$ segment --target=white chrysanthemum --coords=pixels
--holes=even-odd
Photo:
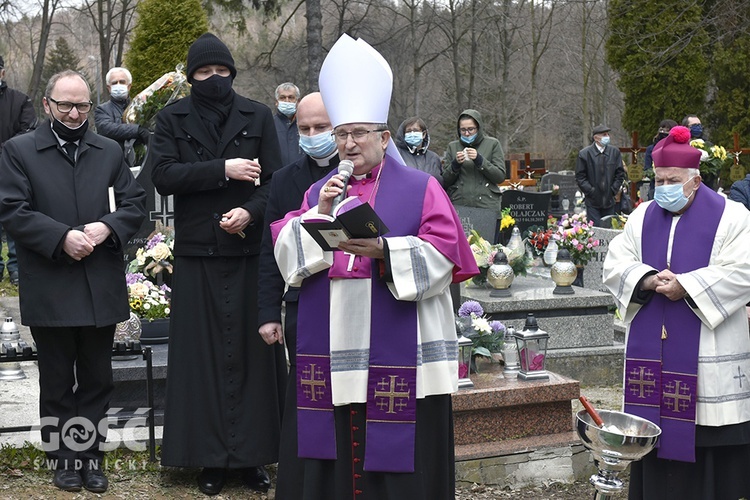
[[[474,317],[472,320],[472,327],[477,331],[484,334],[490,334],[492,330],[488,320],[483,317]]]

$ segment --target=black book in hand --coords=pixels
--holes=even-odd
[[[374,210],[368,203],[363,203],[356,197],[348,197],[334,208],[333,215],[320,214],[301,223],[302,225],[321,247],[325,251],[337,250],[338,244],[354,238],[375,238],[383,235],[390,231]]]

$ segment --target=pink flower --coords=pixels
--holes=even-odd
[[[584,248],[583,244],[581,244],[579,243],[576,248],[577,248],[578,251],[582,251]]]

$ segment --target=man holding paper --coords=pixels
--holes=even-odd
[[[102,465],[106,417],[113,388],[111,357],[115,325],[129,318],[127,290],[123,268],[123,245],[135,234],[145,215],[145,192],[136,182],[125,163],[122,151],[116,142],[90,131],[88,119],[92,106],[88,84],[79,72],[67,70],[51,76],[42,101],[48,119],[32,132],[11,139],[4,144],[0,165],[0,198],[0,222],[16,242],[20,267],[20,306],[22,323],[30,327],[38,352],[40,400],[41,435],[50,468],[54,469],[53,484],[64,491],[79,491],[84,487],[91,492],[104,493],[109,485]],[[77,434],[85,438],[76,442],[70,437]]]
[[[451,393],[457,390],[457,346],[449,284],[470,278],[478,272],[459,220],[439,182],[424,172],[405,167],[386,127],[393,75],[385,59],[365,42],[343,35],[330,51],[320,71],[320,90],[332,124],[340,158],[354,163],[354,171],[348,186],[333,172],[313,185],[306,193],[301,208],[271,225],[276,258],[282,275],[290,286],[299,286],[296,395],[297,403],[297,455],[305,459],[305,472],[299,479],[306,498],[421,498],[442,499],[455,497]],[[385,236],[341,242],[338,251],[324,251],[299,224],[331,212],[332,201],[344,189],[372,207],[389,229]],[[282,476],[287,466],[282,452],[278,475]]]

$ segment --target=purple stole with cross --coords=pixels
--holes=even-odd
[[[691,462],[695,462],[695,433],[698,357],[701,322],[685,300],[672,301],[663,295],[655,293],[649,302],[642,307],[631,324],[626,352],[625,373],[625,412],[646,418],[662,428],[658,452],[658,458]],[[676,224],[669,270],[676,274],[684,273],[708,266],[717,228],[723,214],[725,203],[724,198],[703,185],[696,191],[693,203]],[[667,250],[673,215],[653,202],[647,209],[643,224],[641,249],[643,262],[659,270],[667,269]],[[662,327],[666,332],[666,339],[662,339]]]
[[[416,302],[396,300],[380,278],[377,262],[373,260],[370,350],[367,396],[365,470],[383,472],[414,472],[414,454],[416,419],[417,317]],[[301,458],[336,459],[336,443],[330,372],[330,280],[327,272],[320,272],[305,279],[300,292],[297,350],[298,453]],[[401,165],[386,157],[376,197],[375,210],[389,228],[388,236],[417,235],[420,225],[425,190],[430,176]],[[316,205],[321,188],[336,170],[311,187],[308,200],[310,206]]]

